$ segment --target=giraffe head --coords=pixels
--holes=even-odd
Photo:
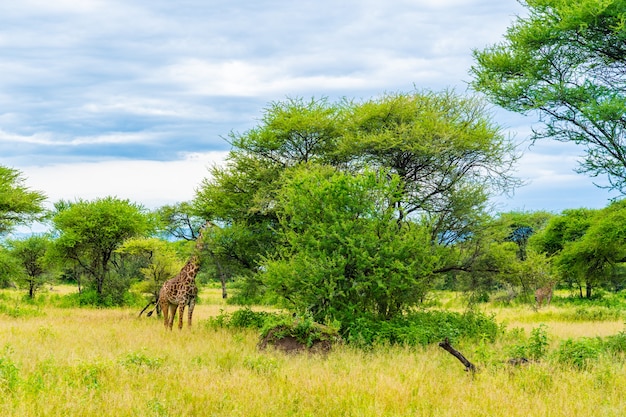
[[[206,247],[205,236],[204,234],[207,229],[214,226],[213,222],[207,221],[204,225],[200,227],[198,234],[196,238],[196,241],[191,261],[194,264],[198,265],[200,261],[200,254]]]

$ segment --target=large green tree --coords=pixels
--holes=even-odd
[[[224,166],[213,167],[211,178],[204,181],[198,191],[193,205],[203,218],[212,219],[224,226],[220,241],[226,245],[219,253],[228,256],[249,271],[247,282],[253,287],[259,287],[263,260],[283,249],[285,228],[292,226],[280,219],[278,198],[288,181],[290,170],[302,166],[326,166],[357,177],[365,172],[379,172],[380,180],[398,188],[386,203],[399,231],[417,224],[428,223],[432,245],[451,245],[469,239],[484,218],[490,195],[509,191],[518,184],[510,170],[517,157],[514,146],[494,122],[482,101],[446,91],[441,93],[421,92],[388,94],[365,101],[289,100],[270,105],[258,126],[245,133],[231,133],[230,140],[233,147]]]
[[[20,171],[0,165],[0,235],[12,230],[14,226],[21,224],[26,224],[36,219],[43,211],[43,203],[45,196],[42,192],[30,190],[25,184],[25,180]]]
[[[586,155],[578,170],[593,176],[601,175],[608,177],[609,187],[626,193],[626,18],[624,12],[626,5],[625,0],[520,0],[528,10],[527,16],[517,18],[506,34],[504,42],[473,52],[476,62],[471,71],[474,77],[472,87],[486,94],[490,100],[506,109],[525,114],[538,112],[544,128],[535,132],[534,138],[548,138],[583,145]]]
[[[148,235],[153,229],[154,225],[150,218],[142,207],[129,201],[111,197],[106,197],[91,201],[81,200],[74,202],[61,202],[57,204],[57,210],[52,219],[55,230],[58,235],[55,246],[60,256],[79,268],[86,277],[91,288],[95,290],[100,299],[109,291],[122,292],[128,287],[128,283],[115,282],[111,273],[115,252],[126,239]]]
[[[613,203],[604,209],[595,211],[593,215],[582,218],[574,218],[570,225],[565,230],[573,231],[571,239],[564,242],[555,259],[555,263],[563,275],[579,286],[582,298],[582,288],[585,287],[585,297],[590,298],[594,288],[616,284],[620,287],[624,284],[615,281],[626,260],[626,201]],[[566,218],[575,213],[581,214],[581,210],[566,213]],[[555,227],[549,227],[548,233]]]

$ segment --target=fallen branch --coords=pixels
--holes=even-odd
[[[155,305],[156,303],[156,301],[155,300],[151,300],[141,311],[139,314],[139,317],[141,317],[141,316],[145,311],[147,309],[152,305]],[[149,318],[152,315],[153,311],[151,311],[147,314]]]
[[[476,367],[459,352],[450,345],[448,338],[447,337],[444,341],[439,343],[439,346],[451,354],[459,360],[465,367],[465,371],[473,373],[476,371]]]

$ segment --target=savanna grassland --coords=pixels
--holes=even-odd
[[[602,306],[584,307],[562,303],[537,311],[526,305],[506,307],[485,304],[482,309],[494,314],[505,330],[495,343],[461,340],[456,347],[481,369],[474,375],[466,373],[459,361],[435,345],[424,347],[377,346],[366,350],[340,345],[326,355],[288,355],[278,351],[258,351],[259,331],[225,329],[211,325],[211,318],[235,308],[225,305],[211,289],[203,289],[192,329],[165,331],[159,319],[137,317],[138,309],[109,309],[61,308],[53,302],[26,303],[19,292],[0,292],[0,415],[13,416],[419,416],[626,416],[626,364],[620,354],[582,349],[583,362],[561,360],[564,340],[587,340],[591,350],[594,338],[620,334],[624,327],[621,309]],[[523,344],[543,351],[538,360],[519,366],[506,365],[506,360]],[[51,301],[58,296],[50,292],[42,297]],[[445,304],[457,303],[447,293]]]

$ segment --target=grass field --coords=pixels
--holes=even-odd
[[[457,348],[481,368],[474,376],[467,374],[457,360],[438,347],[413,348],[380,346],[365,352],[341,345],[326,356],[310,355],[288,355],[273,351],[260,352],[256,347],[258,336],[257,332],[227,330],[208,326],[208,319],[228,308],[213,290],[202,290],[202,304],[196,307],[193,329],[165,331],[162,322],[154,318],[137,318],[138,309],[82,309],[20,304],[20,294],[9,293],[0,300],[5,312],[0,314],[0,415],[9,416],[448,416],[626,416],[626,366],[623,360],[608,356],[600,357],[584,370],[565,366],[550,360],[514,367],[505,364],[507,335],[494,344],[461,342]],[[563,320],[577,307],[551,307],[537,312],[529,307],[485,307],[509,328],[526,334],[543,323],[553,346],[565,338],[613,335],[625,329],[622,320],[573,321]]]

